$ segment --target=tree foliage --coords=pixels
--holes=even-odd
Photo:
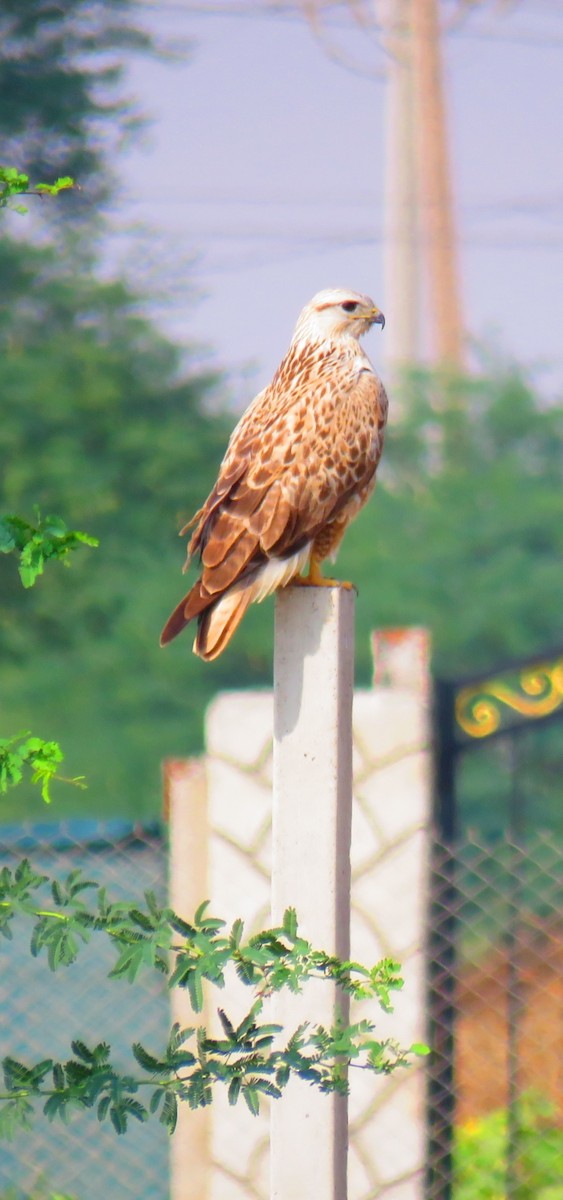
[[[135,0],[12,0],[3,0],[0,11],[0,38],[2,61],[0,76],[0,131],[3,136],[3,161],[17,161],[22,172],[35,179],[74,176],[83,189],[65,201],[65,217],[92,209],[107,195],[109,183],[108,151],[125,132],[131,131],[140,120],[136,104],[123,96],[124,54],[151,52],[154,48],[150,37],[136,18],[139,10]]]
[[[230,422],[207,411],[208,398],[218,393],[219,378],[208,369],[184,367],[181,354],[139,311],[139,299],[120,282],[102,283],[86,271],[77,279],[71,266],[55,250],[33,248],[4,239],[0,244],[0,278],[13,299],[0,316],[0,387],[3,397],[3,468],[0,512],[30,513],[34,506],[59,513],[103,542],[103,551],[62,576],[54,565],[38,587],[23,595],[12,557],[0,555],[0,638],[5,685],[11,691],[12,729],[31,726],[48,739],[63,735],[72,773],[85,773],[91,782],[86,802],[98,812],[118,807],[121,792],[136,793],[152,758],[151,805],[157,806],[159,757],[198,744],[202,708],[217,682],[191,662],[187,639],[179,654],[167,655],[158,648],[158,633],[181,588],[182,549],[175,532],[197,507],[222,456]],[[65,549],[70,534],[51,529],[52,549]],[[148,802],[147,791],[135,800],[139,814]]]
[[[98,546],[98,539],[81,531],[69,530],[61,518],[51,515],[42,519],[37,510],[35,526],[16,514],[10,514],[0,517],[0,553],[19,555],[19,572],[22,583],[25,588],[33,586],[39,576],[43,574],[45,563],[49,561],[62,561],[68,566],[70,553],[81,545]]]
[[[82,778],[68,779],[60,775],[59,769],[64,757],[62,750],[57,742],[47,742],[43,739],[33,736],[27,731],[8,738],[0,738],[0,793],[6,793],[8,789],[17,786],[28,771],[31,783],[39,786],[43,801],[47,804],[51,802],[50,786],[53,780],[71,783],[81,787],[85,786]]]
[[[369,605],[360,605],[361,626],[419,624],[430,627],[434,644],[434,666],[446,675],[484,669],[504,658],[531,653],[561,639],[560,566],[563,544],[563,408],[543,402],[516,369],[501,369],[493,377],[471,378],[458,382],[458,408],[448,407],[446,391],[430,373],[414,376],[401,400],[402,416],[389,430],[379,483],[373,501],[351,529],[343,548],[342,561],[360,586],[361,597],[369,589]]]
[[[74,182],[70,176],[62,177],[49,184],[41,183],[31,184],[28,175],[13,167],[0,166],[0,209],[11,208],[23,215],[28,211],[25,206],[15,202],[21,196],[33,195],[42,199],[55,196],[74,187]]]
[[[563,407],[545,402],[516,368],[499,367],[493,374],[458,381],[454,406],[450,388],[432,374],[414,374],[399,401],[402,415],[390,426],[375,496],[346,535],[337,572],[359,583],[358,638],[361,672],[366,678],[369,629],[422,624],[431,632],[434,670],[446,677],[493,669],[501,662],[563,644],[561,560],[563,553]],[[461,821],[493,835],[506,828],[510,783],[500,743],[496,743],[464,758],[460,781]],[[563,761],[561,726],[528,732],[525,762],[518,776],[522,794],[528,796],[527,819],[533,829],[561,828],[560,780]]]

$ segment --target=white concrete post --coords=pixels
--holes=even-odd
[[[196,909],[209,894],[208,869],[209,843],[205,763],[195,759],[166,759],[163,764],[164,814],[169,823],[169,898],[171,907],[184,919],[191,920]],[[210,1193],[211,1172],[210,1153],[211,1119],[208,1108],[191,1111],[186,1103],[179,1105],[177,1128],[170,1142],[170,1200],[206,1200]],[[187,991],[175,987],[171,993],[171,1018],[183,1028],[194,1025],[194,1016]]]
[[[301,932],[316,948],[349,957],[350,916],[350,850],[352,795],[352,718],[354,643],[354,593],[338,588],[292,588],[279,592],[276,603],[274,674],[274,760],[272,910],[274,924],[280,922],[285,908],[292,905],[297,911]],[[299,1079],[272,1106],[271,1135],[272,1200],[346,1200],[348,1123],[346,1098],[322,1095]],[[346,1018],[346,1006],[333,987],[322,981],[306,985],[301,997],[282,992],[275,997],[274,1016],[291,1033],[303,1021],[332,1025],[337,1003]]]

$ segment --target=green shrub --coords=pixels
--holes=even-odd
[[[563,1128],[550,1101],[531,1090],[520,1097],[518,1108],[518,1125],[516,1162],[517,1200],[563,1200],[563,1187],[561,1165],[563,1161]],[[505,1200],[508,1133],[508,1115],[506,1109],[499,1109],[479,1119],[470,1119],[456,1131],[454,1158],[454,1200]]]

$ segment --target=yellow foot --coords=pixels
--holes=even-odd
[[[290,586],[323,587],[337,587],[349,590],[357,590],[353,582],[324,577],[317,579],[311,579],[310,576],[296,576],[291,581]]]
[[[343,588],[347,590],[356,590],[355,586],[352,582],[339,580],[323,576],[317,561],[312,558],[307,576],[296,576],[291,582],[292,585],[301,586],[326,587],[336,587]]]

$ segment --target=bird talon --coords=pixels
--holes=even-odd
[[[344,589],[349,591],[353,590],[357,593],[357,589],[355,584],[349,581],[336,579],[322,576],[318,570],[305,576],[297,576],[293,578],[288,586],[323,587],[335,587]]]

